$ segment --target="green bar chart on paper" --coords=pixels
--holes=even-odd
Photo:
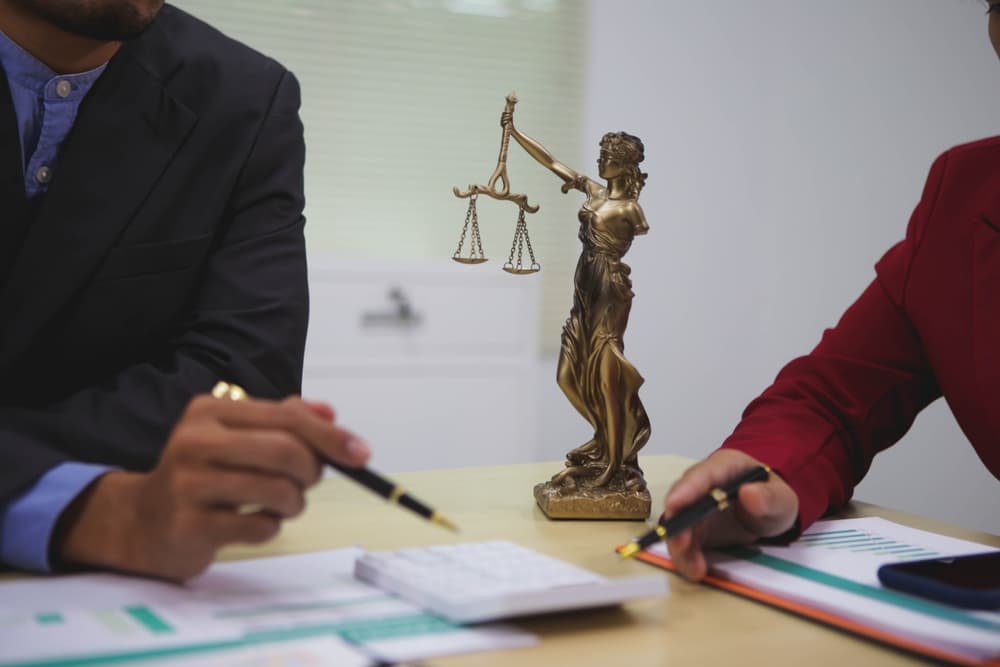
[[[110,635],[127,636],[156,635],[171,634],[175,628],[151,608],[144,606],[125,606],[118,608],[77,609],[56,611],[24,612],[6,611],[0,614],[0,630],[3,634],[16,633],[23,637],[29,635],[44,640],[47,636],[60,637],[66,630],[83,629],[91,633],[100,632]]]
[[[0,608],[0,665],[46,665],[52,667],[70,665],[110,664],[110,660],[102,661],[92,657],[80,660],[80,656],[103,656],[140,649],[147,646],[157,647],[175,644],[181,641],[199,641],[203,639],[200,628],[178,628],[165,611],[144,604],[109,604],[89,608],[77,606],[73,607],[28,609]]]
[[[887,559],[899,559],[932,558],[941,554],[938,552],[919,546],[902,542],[877,534],[855,529],[841,529],[835,530],[812,532],[802,536],[797,543],[803,546],[821,548],[833,551],[843,551],[866,554]]]

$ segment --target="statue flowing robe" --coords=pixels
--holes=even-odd
[[[638,391],[644,380],[634,366],[625,358],[623,338],[627,324],[633,296],[630,269],[621,259],[631,246],[635,231],[627,220],[606,215],[590,207],[588,201],[578,213],[581,224],[579,235],[583,248],[576,270],[573,307],[563,329],[559,367],[560,386],[577,409],[595,428],[594,440],[569,454],[570,463],[601,467],[606,481],[612,478],[625,466],[638,472],[637,453],[650,437],[650,426],[647,414],[638,396]]]

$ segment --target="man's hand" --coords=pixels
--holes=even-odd
[[[707,563],[703,552],[703,548],[752,543],[760,538],[777,536],[792,528],[798,515],[798,497],[789,485],[776,474],[772,474],[767,482],[747,484],[740,488],[737,502],[728,510],[715,513],[692,528],[668,539],[667,544],[671,557],[679,572],[687,578],[696,581],[701,579],[707,574]],[[665,515],[670,516],[702,497],[713,488],[721,485],[760,463],[745,453],[723,448],[687,470],[668,492],[665,501]]]
[[[294,517],[304,509],[304,491],[320,479],[324,457],[355,468],[364,464],[370,455],[367,446],[352,434],[335,425],[331,407],[294,398],[278,402],[258,400],[230,401],[204,396],[193,399],[170,436],[156,468],[148,473],[108,472],[75,501],[61,519],[53,547],[63,562],[118,570],[182,581],[204,571],[224,544],[264,542],[275,536],[283,519]]]

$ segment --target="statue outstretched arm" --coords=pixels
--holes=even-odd
[[[525,150],[530,156],[561,178],[564,182],[562,189],[564,193],[572,189],[577,189],[589,193],[588,183],[593,183],[588,177],[582,175],[555,159],[549,151],[537,141],[519,131],[513,124],[512,113],[504,112],[501,116],[501,126],[509,130],[510,134]]]

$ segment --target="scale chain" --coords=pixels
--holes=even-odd
[[[524,209],[521,207],[519,214],[519,222],[522,226],[523,232],[523,238],[528,250],[532,268],[536,267],[537,265],[529,235],[528,235]],[[519,253],[519,265],[520,263],[520,251]]]
[[[485,255],[483,251],[478,222],[478,217],[476,205],[477,194],[470,197],[470,201],[457,249],[453,255],[453,258],[460,259],[467,233],[471,224],[471,232],[469,259],[475,259],[477,251],[480,259],[485,259]]]
[[[485,255],[482,246],[480,230],[478,222],[478,213],[475,205],[475,201],[473,198],[472,215],[472,239],[470,243],[470,250],[474,247],[482,259]]]
[[[536,262],[527,228],[524,209],[520,207],[511,249],[506,266],[514,270],[514,272],[521,272],[524,270],[523,263],[523,254],[524,246],[527,245],[529,256],[531,260],[530,272],[536,271],[541,267]],[[515,265],[514,260],[515,251],[517,256],[517,262]]]
[[[521,242],[522,226],[522,220],[520,214],[515,229],[515,233],[513,238],[510,252],[507,263],[510,267],[518,269],[522,267],[521,254],[521,246],[523,246],[523,242]],[[513,263],[515,251],[517,249],[518,258],[518,262],[516,266]]]
[[[474,197],[470,202],[465,221],[461,233],[457,248],[452,257],[460,257],[466,236],[470,221],[472,212],[474,208]]]

